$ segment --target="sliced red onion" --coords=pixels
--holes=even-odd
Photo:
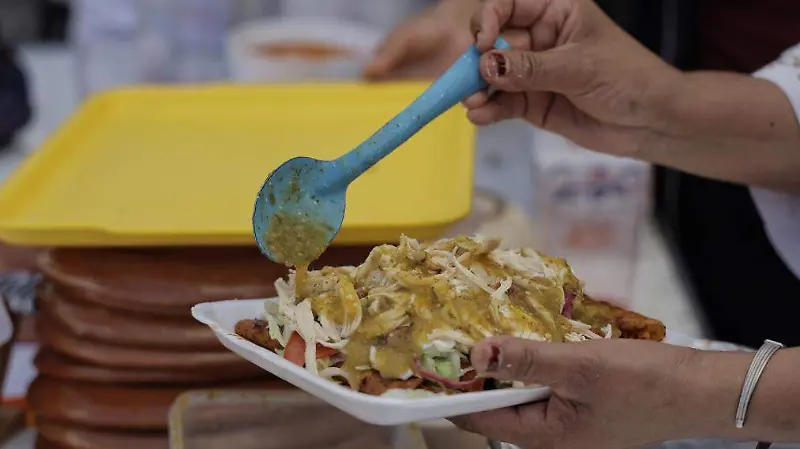
[[[485,381],[481,378],[476,378],[464,381],[458,380],[453,380],[422,368],[417,360],[414,365],[416,370],[422,378],[438,382],[449,388],[457,390],[467,390]]]
[[[573,304],[575,296],[574,294],[565,291],[565,301],[564,305],[562,309],[562,315],[570,320],[572,318],[573,308]]]

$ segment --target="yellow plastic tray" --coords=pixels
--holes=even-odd
[[[0,239],[16,244],[58,246],[205,245],[253,244],[250,221],[256,193],[268,174],[284,160],[300,155],[332,159],[356,146],[422,92],[425,84],[363,85],[219,86],[183,88],[137,88],[105,93],[91,99],[7,180],[0,190]],[[470,211],[475,131],[459,107],[446,113],[351,185],[348,192],[345,222],[336,242],[340,244],[367,244],[396,241],[400,233],[432,239]]]

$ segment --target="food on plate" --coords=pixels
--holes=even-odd
[[[475,236],[441,240],[428,245],[403,236],[398,246],[384,245],[374,248],[364,263],[356,267],[328,267],[314,271],[299,270],[276,282],[278,301],[267,300],[263,317],[238,321],[235,331],[238,335],[273,352],[311,372],[367,394],[383,395],[467,392],[515,385],[486,380],[476,375],[469,362],[469,350],[475,343],[488,337],[506,335],[540,341],[569,342],[608,338],[663,340],[666,327],[660,322],[591,298],[583,293],[583,286],[563,259],[550,257],[530,249],[500,249],[500,240]]]
[[[259,44],[254,47],[255,53],[260,56],[276,58],[287,58],[311,60],[323,60],[353,58],[354,54],[354,50],[346,47],[325,42],[313,41],[298,41],[294,42],[279,42]]]

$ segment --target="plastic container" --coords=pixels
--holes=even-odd
[[[209,0],[140,0],[136,5],[140,21],[137,43],[138,58],[140,62],[139,78],[144,82],[153,83],[175,82],[182,83],[196,83],[217,81],[229,78],[226,54],[226,43],[228,28],[234,14],[234,5],[231,1]]]
[[[322,18],[337,20],[350,20],[352,16],[352,11],[358,0],[327,0],[323,1],[315,0],[280,0],[280,11],[282,16],[289,18],[307,18],[311,17]]]
[[[173,21],[169,7],[169,0],[139,0],[136,5],[139,17],[139,27],[136,44],[138,64],[138,73],[139,81],[152,84],[173,82],[176,78],[172,58],[172,43],[171,32]]]
[[[434,421],[399,427],[376,427],[356,421],[334,408],[314,399],[301,391],[196,391],[182,394],[172,406],[169,417],[170,449],[226,449],[232,447],[239,449],[385,449],[487,449],[486,438],[461,431],[447,422]],[[358,443],[357,437],[389,441],[390,445],[382,446]],[[315,441],[331,444],[311,444]]]
[[[324,449],[428,449],[419,428],[413,426],[391,427],[372,426],[356,420],[340,411],[298,390],[253,392],[241,391],[200,391],[185,393],[176,400],[171,409],[169,419],[170,449],[225,449],[233,447],[240,449],[283,449],[287,448]]]
[[[138,27],[138,15],[135,0],[80,0],[73,3],[73,17],[70,27],[70,39],[76,60],[75,67],[80,95],[85,96],[93,93],[136,83],[138,78],[137,58],[131,56],[136,51]]]
[[[254,0],[235,0],[233,23],[241,23],[245,21],[271,16],[280,16],[281,6],[280,2],[275,1]]]
[[[244,82],[297,82],[315,80],[356,80],[361,78],[362,69],[368,62],[381,37],[379,32],[364,25],[333,18],[296,17],[288,18],[263,19],[244,23],[234,29],[228,38],[228,59],[233,79]]]
[[[183,88],[138,88],[106,93],[90,100],[7,179],[0,190],[0,238],[14,244],[37,246],[228,245],[253,245],[251,217],[256,194],[269,173],[288,159],[301,155],[330,160],[352,149],[412,101],[428,86],[424,83],[368,85],[352,84],[249,86],[222,86]],[[472,196],[474,129],[460,109],[454,107],[362,176],[348,188],[345,222],[334,244],[373,244],[397,241],[402,232],[420,239],[438,238],[454,223],[469,213]]]
[[[585,283],[586,292],[596,297],[625,307],[631,303],[639,236],[643,229],[650,198],[650,166],[643,162],[609,156],[585,150],[562,138],[538,129],[534,134],[533,151],[536,172],[535,185],[537,222],[541,227],[542,249],[549,254],[566,258],[577,274]]]
[[[479,128],[477,140],[476,161],[476,174],[475,178],[476,186],[497,192],[510,203],[521,208],[528,213],[532,215],[534,203],[535,170],[530,151],[533,128],[529,123],[521,120],[511,120]]]
[[[228,30],[233,13],[231,1],[209,0],[170,0],[174,18],[173,33],[173,46],[172,53],[174,57],[176,80],[182,83],[212,82],[228,79],[228,65],[226,55],[226,45]]]

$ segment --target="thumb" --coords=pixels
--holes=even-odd
[[[498,337],[485,340],[472,348],[471,359],[473,367],[481,376],[507,381],[520,381],[526,384],[539,384],[562,390],[581,387],[572,384],[575,380],[590,378],[594,359],[589,357],[584,347],[575,343],[550,343],[510,337]]]
[[[513,50],[493,50],[482,55],[480,62],[481,73],[489,84],[497,89],[509,92],[536,91],[544,91],[564,94],[568,94],[584,90],[591,84],[593,74],[591,70],[586,70],[590,65],[583,63],[572,48],[565,46],[540,52]]]

